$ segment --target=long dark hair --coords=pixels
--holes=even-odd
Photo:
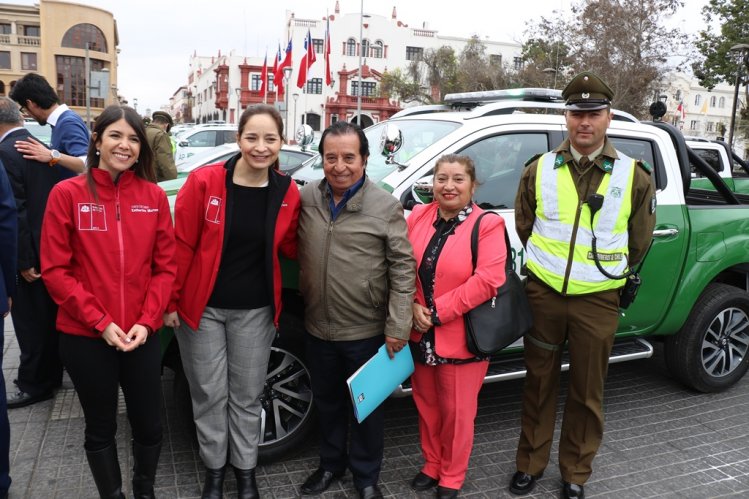
[[[276,125],[282,143],[285,143],[283,120],[279,111],[273,106],[265,104],[258,104],[249,107],[243,112],[239,120],[237,135],[237,141],[238,143],[245,126],[252,117],[258,115],[265,114],[271,117]],[[274,170],[278,171],[280,167],[280,154],[272,166]]]
[[[87,156],[87,180],[89,188],[96,198],[96,193],[92,170],[99,167],[100,157],[97,153],[97,144],[108,127],[121,119],[125,120],[134,130],[140,142],[140,152],[136,162],[130,169],[139,177],[151,182],[157,182],[153,164],[153,153],[146,136],[145,128],[141,119],[135,110],[127,106],[110,105],[96,119],[89,145]]]

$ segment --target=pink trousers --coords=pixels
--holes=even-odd
[[[422,472],[430,477],[438,479],[441,486],[460,490],[464,482],[474,437],[474,422],[477,411],[477,397],[488,368],[488,360],[459,365],[447,364],[436,366],[427,366],[417,362],[412,376],[413,396],[419,415],[419,426],[421,445],[425,462]]]

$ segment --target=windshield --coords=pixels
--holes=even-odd
[[[52,130],[50,125],[41,125],[35,122],[26,121],[23,126],[36,138],[41,142],[48,146],[52,145],[51,144],[51,138]]]
[[[410,159],[458,127],[460,123],[432,120],[399,120],[395,122],[403,134],[403,145],[394,157],[396,163],[407,164]],[[381,136],[383,128],[387,122],[382,122],[366,129],[365,134],[369,142],[370,156],[367,163],[366,172],[370,180],[377,183],[398,168],[398,164],[386,164],[386,157],[381,154]],[[322,159],[319,155],[312,160],[308,160],[293,175],[294,179],[302,183],[310,182],[324,177]]]
[[[384,126],[389,122],[381,122],[366,129],[365,134],[369,142],[370,154],[366,169],[368,177],[373,181],[377,183],[398,168],[398,164],[405,165],[415,156],[460,126],[459,123],[454,122],[431,120],[399,120],[391,122],[401,130],[403,137],[403,145],[394,155],[395,164],[386,164],[387,157],[381,154],[381,136]]]

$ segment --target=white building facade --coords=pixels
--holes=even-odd
[[[321,130],[336,120],[356,121],[357,109],[361,107],[361,125],[366,126],[387,119],[404,105],[395,100],[380,96],[380,80],[383,73],[398,68],[405,71],[413,60],[419,60],[425,51],[450,45],[458,56],[471,38],[445,37],[424,25],[415,28],[398,19],[395,6],[389,16],[366,12],[340,13],[340,3],[336,0],[332,13],[305,13],[308,17],[302,17],[287,10],[284,33],[285,39],[279,42],[283,57],[289,38],[292,44],[292,70],[286,83],[284,99],[278,99],[275,85],[270,84],[265,95],[260,93],[263,57],[246,58],[235,54],[208,56],[192,55],[185,96],[191,121],[202,123],[213,121],[236,122],[243,109],[250,105],[264,101],[277,106],[287,123],[287,132],[302,123],[307,123],[315,130]],[[521,45],[513,42],[483,40],[488,57],[512,68],[520,64]],[[304,42],[309,29],[316,60],[309,68],[306,86],[297,87],[297,78],[305,53]],[[325,85],[325,38],[328,22],[330,29],[330,54],[332,85]],[[270,74],[277,52],[277,43],[270,43],[267,66]],[[352,8],[359,9],[360,3],[349,0]]]
[[[734,85],[722,83],[710,90],[700,86],[696,79],[680,73],[671,75],[665,94],[667,98],[666,102],[668,111],[664,119],[670,122],[681,129],[684,135],[710,139],[722,138],[728,141],[735,90]],[[739,111],[746,106],[743,89],[738,94],[736,121],[733,142],[733,148],[741,157],[747,157],[749,143],[738,133]]]

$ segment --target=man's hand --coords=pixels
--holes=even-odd
[[[41,274],[37,272],[35,268],[31,266],[31,268],[19,271],[21,275],[29,284],[41,278]]]
[[[149,335],[148,328],[144,326],[139,324],[135,324],[130,330],[127,334],[126,339],[127,337],[126,346],[124,350],[127,352],[145,344]]]
[[[17,151],[22,154],[24,159],[29,159],[44,163],[49,163],[52,158],[50,149],[38,141],[30,137],[25,140],[15,142],[15,146]]]
[[[389,358],[393,359],[395,354],[401,350],[406,346],[407,341],[387,336],[385,337],[386,343],[386,349],[388,353]]]
[[[166,313],[163,316],[163,321],[166,326],[175,328],[180,326],[180,322],[178,317],[178,313],[176,312]]]

